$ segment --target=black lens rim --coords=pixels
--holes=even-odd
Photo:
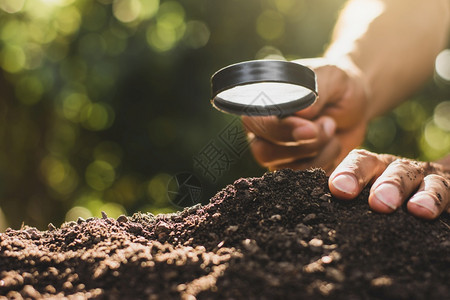
[[[240,115],[262,116],[273,115],[285,115],[292,114],[311,105],[316,99],[318,94],[317,89],[316,77],[314,71],[302,65],[293,62],[273,60],[257,60],[243,62],[231,65],[221,69],[211,76],[212,105],[219,110],[229,113]],[[237,104],[226,100],[218,96],[221,92],[237,86],[263,82],[274,82],[287,83],[302,86],[311,92],[304,97],[287,103],[262,106]]]

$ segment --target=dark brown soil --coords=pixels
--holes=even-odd
[[[131,217],[92,219],[66,223],[57,229],[50,226],[49,231],[40,231],[26,226],[20,230],[8,230],[0,236],[0,294],[13,299],[50,297],[128,299],[144,298],[155,299],[418,299],[450,299],[450,218],[446,215],[433,222],[420,221],[401,210],[391,215],[382,215],[370,211],[367,202],[367,190],[356,201],[344,202],[333,199],[328,192],[326,175],[320,170],[295,172],[288,169],[274,173],[268,173],[261,178],[240,179],[217,194],[208,205],[189,208],[177,214],[161,215],[136,214]]]

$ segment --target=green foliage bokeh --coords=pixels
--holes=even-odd
[[[99,216],[105,210],[112,217],[137,211],[168,212],[177,209],[167,199],[167,185],[173,175],[184,171],[193,172],[193,157],[234,118],[215,111],[209,104],[209,78],[216,70],[226,65],[240,61],[270,57],[292,59],[319,56],[324,51],[340,8],[345,1],[309,0],[179,0],[0,0],[0,207],[10,227],[18,227],[22,222],[45,229],[47,222],[59,223],[81,217]],[[388,152],[419,159],[436,159],[450,150],[450,141],[445,113],[450,111],[446,100],[450,100],[448,89],[431,82],[424,90],[390,114],[374,121],[368,133],[366,147],[379,152]],[[202,201],[206,202],[216,191],[239,177],[261,175],[265,170],[257,165],[248,151],[213,183],[202,177]]]

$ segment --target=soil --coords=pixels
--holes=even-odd
[[[450,299],[450,217],[445,215],[432,222],[420,220],[408,214],[404,208],[390,215],[377,214],[370,210],[367,203],[368,189],[355,201],[339,201],[330,196],[324,171],[316,169],[305,171],[284,170],[266,174],[260,178],[239,179],[221,191],[205,206],[195,206],[178,213],[162,215],[141,214],[113,219],[106,216],[66,223],[57,228],[50,224],[48,232],[25,226],[19,230],[9,229],[0,236],[0,294],[12,299],[30,298],[119,299],[364,299]]]

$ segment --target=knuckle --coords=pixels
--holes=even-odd
[[[430,174],[425,177],[428,180],[437,181],[435,182],[442,181],[447,181],[447,179],[442,176],[438,174]]]
[[[354,149],[347,155],[353,159],[360,160],[366,161],[364,160],[369,160],[373,161],[378,159],[376,154],[368,151],[364,149]]]
[[[434,197],[436,205],[441,207],[449,205],[450,197],[450,189],[449,187],[450,183],[448,179],[438,174],[430,174],[425,177],[424,180],[425,185],[425,189],[429,191]]]
[[[444,188],[448,191],[449,189],[450,191],[450,180],[438,174],[430,174],[425,177],[425,181],[435,183]]]
[[[364,149],[354,149],[349,153],[358,155],[363,156],[367,156],[372,155],[374,154]]]
[[[336,66],[333,66],[333,70],[334,74],[339,80],[343,82],[348,80],[348,74],[345,72],[340,68]]]
[[[422,179],[424,173],[423,168],[420,164],[419,162],[408,159],[402,158],[397,158],[388,166],[396,171],[394,172],[403,179],[404,175],[409,181],[415,181],[418,179]]]

